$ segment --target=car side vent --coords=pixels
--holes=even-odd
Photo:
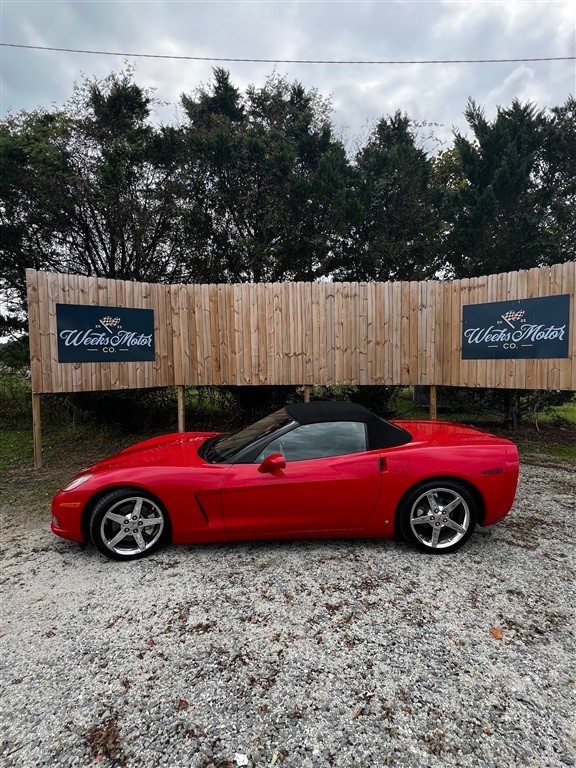
[[[198,496],[195,495],[194,497],[200,511],[206,523],[208,524],[208,517],[204,508],[198,497]]]

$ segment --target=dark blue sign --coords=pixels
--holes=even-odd
[[[463,307],[462,346],[462,359],[499,359],[564,358],[569,357],[569,337],[570,295],[557,296],[469,305]]]
[[[85,305],[56,304],[58,351],[58,359],[59,363],[82,362],[118,362],[155,361],[154,337],[154,310]]]

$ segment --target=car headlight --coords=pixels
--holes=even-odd
[[[93,474],[87,473],[88,474],[83,474],[79,476],[74,479],[66,486],[63,489],[64,492],[70,491],[76,488],[91,478]]]

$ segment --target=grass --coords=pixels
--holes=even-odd
[[[542,421],[547,422],[553,422],[559,419],[575,426],[576,426],[576,397],[575,395],[571,401],[556,407],[549,413],[543,413],[541,417]]]
[[[32,462],[33,452],[32,438],[30,429],[25,430],[19,429],[6,429],[2,431],[2,438],[0,441],[0,472],[4,472],[28,462]]]
[[[43,430],[42,443],[45,464],[55,464],[73,467],[78,466],[78,457],[83,456],[94,460],[120,449],[133,442],[144,439],[142,435],[124,435],[113,430],[99,429],[83,425],[66,425],[58,427],[52,425]],[[0,472],[9,472],[33,461],[33,444],[31,427],[2,430],[2,440],[0,440]]]
[[[144,439],[142,435],[121,435],[113,431],[97,430],[91,427],[69,425],[62,427],[50,427],[43,432],[43,450],[44,466],[36,471],[33,466],[33,446],[31,428],[23,428],[3,430],[0,442],[0,495],[2,512],[8,516],[21,513],[24,509],[30,519],[40,515],[48,518],[51,499],[56,490],[62,487],[82,468],[139,440]]]

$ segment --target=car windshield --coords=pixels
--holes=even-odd
[[[234,433],[220,436],[207,441],[202,447],[202,458],[211,463],[224,463],[228,461],[240,452],[266,435],[270,435],[293,421],[284,408]]]

